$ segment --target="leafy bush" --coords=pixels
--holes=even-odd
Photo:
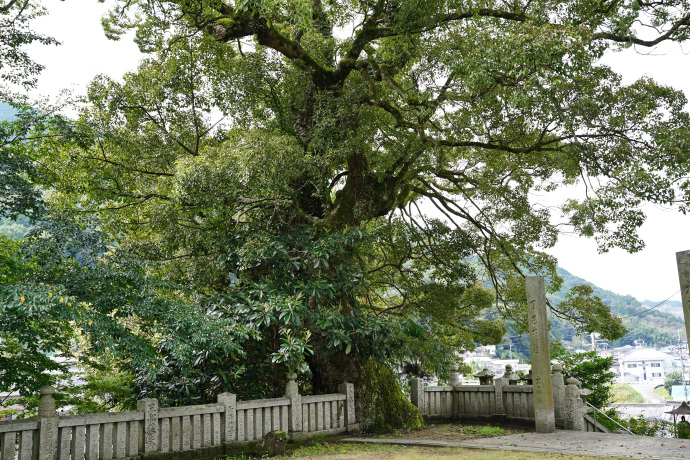
[[[660,420],[646,420],[642,415],[628,419],[621,418],[620,414],[612,407],[602,412],[607,416],[631,432],[636,435],[645,436],[670,437],[673,435],[673,424]],[[622,429],[610,420],[603,417],[597,417],[597,421],[613,432]]]
[[[582,387],[594,391],[587,399],[589,403],[598,408],[605,406],[609,401],[611,397],[611,384],[616,375],[610,370],[613,364],[613,357],[606,358],[598,356],[594,351],[573,354],[569,352],[559,343],[552,344],[551,357],[562,363],[564,378],[574,377],[582,383]]]
[[[672,390],[672,386],[676,385],[680,385],[683,383],[683,379],[681,371],[674,371],[666,374],[665,380],[663,385],[667,392],[670,394]]]

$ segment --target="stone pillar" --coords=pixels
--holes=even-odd
[[[538,276],[526,277],[526,286],[528,306],[528,315],[531,359],[532,365],[535,419],[536,431],[540,433],[555,433],[555,422],[549,348],[548,333],[548,326],[544,277]]]
[[[456,365],[451,365],[450,368],[450,385],[454,387],[462,385],[462,378],[459,373],[458,371],[460,366]]]
[[[584,415],[583,410],[583,404],[580,393],[580,382],[574,378],[569,378],[566,382],[565,393],[564,416],[564,430],[585,431]]]
[[[456,420],[459,416],[458,412],[459,402],[458,400],[459,396],[458,390],[462,387],[462,380],[460,375],[458,372],[459,366],[454,364],[450,366],[450,381],[449,383],[453,390],[451,394],[450,409],[452,420]]]
[[[425,414],[424,403],[425,403],[424,399],[425,395],[424,390],[424,385],[422,379],[414,377],[416,378],[411,379],[411,403],[419,409],[420,413]]]
[[[505,417],[506,416],[504,396],[504,387],[510,384],[509,380],[502,377],[494,380],[494,384],[495,388],[495,416]]]
[[[347,398],[345,402],[345,421],[348,433],[351,433],[359,431],[359,427],[356,422],[355,406],[354,389],[354,384],[350,383],[341,383],[338,388],[339,393],[345,394]]]
[[[139,400],[137,402],[137,411],[144,411],[143,434],[143,452],[144,454],[158,451],[159,432],[158,409],[158,401],[152,398]]]
[[[237,438],[236,433],[236,421],[237,413],[236,406],[237,408],[236,394],[225,392],[218,395],[217,400],[218,404],[225,407],[224,413],[223,432],[222,436],[223,442],[228,443],[235,442]]]
[[[686,251],[676,253],[677,267],[681,293],[681,297],[686,329],[686,335],[689,341],[690,339],[690,250]]]
[[[53,386],[45,386],[40,388],[39,392],[41,396],[38,407],[39,432],[38,453],[38,460],[53,460],[57,458],[58,434],[58,418],[55,412],[55,402],[52,395],[56,392]]]
[[[289,432],[301,432],[303,429],[302,414],[302,401],[301,396],[299,393],[298,385],[296,381],[297,377],[297,374],[291,374],[287,375],[288,381],[286,385],[285,396],[291,400],[289,411]]]
[[[553,373],[551,377],[553,391],[554,405],[554,411],[556,426],[563,427],[563,418],[565,394],[565,388],[564,379],[562,373],[562,366],[559,364],[553,364],[552,369]]]

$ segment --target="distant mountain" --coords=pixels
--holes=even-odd
[[[14,220],[8,218],[0,219],[0,234],[4,235],[10,238],[17,239],[23,238],[32,226],[28,218],[23,215]]]
[[[680,318],[683,319],[684,317],[682,305],[682,302],[678,301],[666,301],[657,309],[660,311],[671,314]],[[643,306],[651,307],[656,305],[659,303],[648,300],[645,300],[642,302]]]
[[[605,305],[609,306],[614,314],[623,317],[624,323],[629,330],[629,334],[611,344],[614,346],[631,345],[637,340],[642,340],[649,346],[655,346],[659,347],[677,343],[679,331],[681,339],[685,339],[685,329],[680,301],[655,302],[647,300],[642,302],[629,295],[620,295],[608,290],[603,289],[584,279],[576,276],[559,267],[556,272],[564,279],[563,288],[549,299],[557,302],[565,299],[566,292],[575,285],[586,284],[592,286],[594,294],[600,297]],[[565,323],[566,333],[563,337],[567,343],[569,338],[567,326]]]
[[[24,216],[19,216],[15,221],[7,218],[4,219],[0,219],[0,233],[9,237],[12,238],[18,239],[23,237],[31,226],[28,218]],[[5,121],[11,121],[15,118],[17,111],[7,103],[0,102],[0,122]]]
[[[10,121],[14,119],[16,115],[17,111],[7,103],[0,103],[0,121]]]

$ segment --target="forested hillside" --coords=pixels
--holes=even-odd
[[[6,103],[0,102],[0,122],[3,121],[11,121],[15,116],[16,110]]]
[[[643,340],[646,346],[659,347],[676,344],[679,332],[682,340],[686,339],[681,304],[676,301],[654,301],[648,300],[640,301],[629,295],[621,295],[599,287],[584,279],[571,274],[559,266],[556,271],[564,280],[560,290],[549,297],[550,304],[555,305],[566,299],[566,294],[572,287],[585,284],[592,287],[593,295],[597,296],[608,306],[615,315],[622,317],[628,333],[618,340],[607,342],[612,347],[631,345],[637,340]],[[578,336],[577,331],[572,324],[550,315],[551,324],[550,335],[551,340],[560,342],[568,348],[578,349],[590,347],[591,336]],[[501,358],[512,358],[529,359],[529,342],[526,334],[519,334],[517,330],[509,324],[507,333],[501,345],[498,346],[498,353]]]
[[[611,343],[614,347],[631,344],[636,340],[643,340],[648,346],[663,346],[676,343],[679,330],[682,338],[685,339],[683,318],[667,312],[663,311],[661,306],[655,308],[663,299],[656,301],[646,300],[642,302],[629,295],[620,295],[596,286],[584,279],[573,275],[559,267],[557,272],[564,280],[561,290],[552,296],[550,300],[557,302],[565,299],[565,294],[571,287],[582,284],[589,284],[593,289],[594,294],[600,297],[605,305],[609,306],[614,314],[624,318],[624,323],[629,331],[625,336]],[[558,325],[553,327],[555,335],[567,342],[571,340],[574,329],[566,324],[558,322]]]

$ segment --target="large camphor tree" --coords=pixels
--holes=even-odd
[[[104,22],[107,33],[116,36],[131,28],[148,58],[122,81],[102,76],[93,82],[75,125],[80,143],[40,155],[54,193],[53,204],[76,213],[95,212],[120,249],[152,263],[149,274],[185,287],[164,294],[196,305],[206,313],[230,319],[241,354],[226,356],[210,347],[198,350],[193,364],[177,358],[177,347],[158,337],[163,369],[141,386],[156,395],[167,385],[188,385],[192,392],[281,390],[285,372],[303,372],[315,391],[331,391],[340,382],[354,379],[372,357],[449,357],[452,350],[501,338],[505,318],[525,323],[524,275],[547,275],[550,290],[559,287],[555,260],[541,251],[553,245],[563,228],[596,238],[602,250],[617,246],[634,252],[643,246],[635,231],[645,219],[638,205],[651,201],[685,208],[690,195],[688,121],[683,94],[645,79],[623,86],[620,76],[599,61],[607,51],[630,46],[651,47],[663,41],[683,42],[687,38],[690,7],[685,1],[595,1],[283,0],[122,1]],[[585,330],[619,337],[625,328],[587,288],[580,288],[552,311],[577,323]],[[582,196],[567,199],[557,209],[540,202],[540,195],[577,183]],[[136,308],[132,308],[131,329],[138,329]]]

